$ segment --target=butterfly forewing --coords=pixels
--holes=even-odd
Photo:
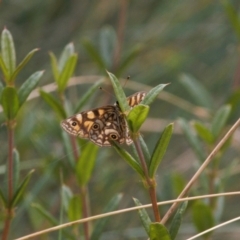
[[[132,143],[132,140],[129,135],[129,130],[124,115],[121,111],[117,103],[115,104],[106,106],[83,112],[77,114],[62,121],[61,125],[64,130],[70,134],[83,138],[87,138],[99,146],[111,146],[111,141],[115,141],[122,145],[125,141],[128,145]],[[145,92],[140,92],[134,94],[127,98],[129,106],[133,107],[141,102],[145,96]]]

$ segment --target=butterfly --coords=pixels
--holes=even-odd
[[[129,145],[133,142],[130,136],[128,126],[124,116],[119,106],[118,101],[113,105],[109,105],[86,111],[77,114],[66,119],[61,122],[61,127],[67,132],[72,135],[91,140],[94,143],[99,146],[111,146],[111,141],[115,141],[120,144],[127,143],[125,144]],[[139,104],[144,98],[146,94],[145,92],[138,92],[126,98],[130,107],[133,107]]]

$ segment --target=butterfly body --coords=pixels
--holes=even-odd
[[[62,121],[61,125],[64,130],[70,134],[91,140],[93,142],[99,146],[111,146],[111,141],[115,141],[120,144],[127,143],[128,145],[132,143],[132,140],[129,135],[129,130],[123,113],[122,112],[117,102],[113,105],[109,105],[86,111],[77,114]],[[138,104],[142,101],[145,96],[145,92],[139,92],[127,98],[128,104],[132,107]]]

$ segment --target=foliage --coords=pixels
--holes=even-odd
[[[238,70],[240,25],[239,20],[239,1],[227,0],[216,2],[191,1],[187,0],[172,5],[171,1],[132,2],[122,1],[118,3],[82,1],[28,1],[24,4],[2,0],[0,11],[2,28],[0,58],[0,140],[1,144],[0,171],[0,206],[2,233],[10,218],[9,239],[14,239],[39,230],[84,217],[131,206],[131,196],[137,206],[149,202],[148,191],[155,189],[158,201],[176,198],[188,181],[239,116],[239,91]],[[180,231],[182,220],[190,228],[200,232],[226,219],[232,218],[238,205],[237,198],[232,197],[230,205],[228,198],[220,197],[190,202],[180,205],[174,216],[166,226],[156,223],[151,210],[139,210],[139,217],[134,213],[127,213],[63,229],[46,237],[53,239],[78,239],[79,235],[94,239],[108,237],[113,234],[120,239],[157,239],[161,234],[161,239],[181,239],[184,232]],[[110,148],[99,148],[83,139],[79,140],[62,131],[59,124],[62,119],[82,111],[114,103],[110,95],[117,99],[129,125],[134,143],[130,147],[115,144]],[[238,171],[239,149],[231,137],[217,153],[188,194],[194,196],[210,193],[238,190],[239,175]],[[132,109],[127,105],[126,94],[145,90],[148,94],[143,101]],[[146,167],[142,165],[139,149],[144,157]],[[168,207],[159,207],[161,214],[166,211]],[[216,232],[216,238],[223,239],[220,233]],[[145,232],[135,230],[141,225]],[[124,81],[130,73],[130,81]],[[100,86],[105,91],[97,91]],[[171,83],[167,88],[165,83]],[[210,232],[206,237],[212,237]]]

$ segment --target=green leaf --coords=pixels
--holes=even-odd
[[[30,93],[35,89],[39,82],[44,72],[43,71],[39,71],[34,73],[22,84],[23,85],[19,88],[18,93],[19,101],[19,105],[22,106],[22,105],[27,99]]]
[[[149,166],[150,162],[151,156],[147,146],[142,136],[140,134],[139,138],[140,142],[143,152],[144,156],[148,163]]]
[[[6,206],[7,208],[8,202],[3,193],[1,189],[0,190],[0,199],[2,202],[5,208]]]
[[[35,204],[35,203],[31,205],[37,212],[38,213],[45,219],[53,226],[55,225],[59,225],[59,223],[57,219],[51,214],[49,210],[44,209],[40,204]],[[68,239],[68,240],[72,239],[72,240],[76,239],[70,232],[63,228],[62,230],[65,237],[65,238],[62,239]],[[39,217],[38,215],[37,217]]]
[[[87,52],[88,54],[91,58],[97,65],[101,71],[105,71],[106,67],[105,63],[98,51],[89,40],[85,39],[82,42],[83,46]]]
[[[234,29],[236,35],[237,35],[239,41],[240,39],[240,22],[239,15],[236,9],[230,1],[226,0],[222,1],[221,1],[225,10],[226,13],[228,17],[233,29]]]
[[[63,68],[63,70],[61,71],[57,80],[58,88],[59,91],[62,92],[64,91],[70,78],[73,74],[77,61],[78,56],[76,55],[78,54],[72,54],[74,55],[70,56]]]
[[[69,208],[69,205],[71,198],[72,200],[73,194],[70,188],[67,186],[63,184],[61,188],[61,192],[62,204],[65,211],[67,212]]]
[[[55,54],[51,52],[49,53],[50,57],[52,70],[55,81],[56,83],[59,77],[59,72],[57,60],[55,55],[53,55]]]
[[[131,132],[136,133],[137,133],[142,125],[146,119],[148,115],[149,111],[149,106],[140,104],[132,108],[127,117],[127,120],[129,124],[129,129],[130,127]]]
[[[112,68],[113,60],[114,50],[116,47],[117,38],[116,33],[113,27],[111,27],[107,26],[109,27],[104,27],[100,32],[100,36],[99,40],[100,44],[99,49],[100,49],[100,53],[107,69],[108,69]]]
[[[116,72],[116,76],[121,76],[124,71],[129,67],[132,62],[136,59],[143,48],[144,47],[140,44],[136,44],[138,45],[134,45],[132,49],[125,55],[127,56],[124,56],[122,61],[121,61],[120,65],[117,70]]]
[[[80,219],[82,214],[82,204],[80,196],[75,195],[75,196],[72,197],[69,203],[68,212],[68,217],[70,221],[74,221]]]
[[[43,208],[40,204],[35,204],[35,203],[31,205],[32,207],[38,211],[38,213],[39,213],[47,220],[52,224],[50,225],[58,225],[58,220],[50,213],[51,212]]]
[[[178,210],[175,215],[172,221],[169,229],[169,233],[171,238],[171,240],[174,240],[176,237],[180,227],[182,220],[183,214],[184,214],[188,204],[188,202],[186,201],[182,203],[178,209]]]
[[[101,79],[98,81],[88,89],[88,91],[81,97],[79,101],[76,105],[76,107],[74,111],[74,113],[76,113],[80,112],[80,111],[84,105],[88,102],[90,98],[95,92],[104,81],[105,80]]]
[[[188,124],[186,120],[182,119],[179,119],[178,122],[188,141],[190,145],[194,151],[201,162],[204,161],[205,157],[204,151],[202,146],[200,142],[194,133],[192,129],[189,124]]]
[[[146,95],[142,102],[140,103],[146,105],[150,105],[157,97],[159,94],[168,84],[160,84],[150,90]]]
[[[204,86],[197,80],[192,76],[187,74],[181,74],[180,77],[180,81],[185,88],[192,97],[195,102],[201,106],[211,109],[213,108],[213,104],[212,103],[214,102],[210,94]]]
[[[126,112],[130,110],[130,107],[127,101],[126,95],[125,94],[118,79],[113,74],[109,72],[107,72],[111,81],[116,97],[120,107],[122,111],[122,112]]]
[[[74,54],[75,56],[74,51],[74,44],[72,43],[68,43],[70,44],[67,44],[62,52],[62,53],[59,60],[58,67],[59,72],[62,72],[70,57],[72,57]]]
[[[73,170],[74,168],[75,170],[75,162],[76,164],[73,152],[73,148],[71,144],[71,139],[69,138],[74,137],[76,136],[69,135],[67,132],[63,131],[62,132],[62,138],[64,147],[66,151],[66,155],[65,155],[69,163]]]
[[[39,51],[39,49],[35,49],[33,50],[27,54],[25,58],[22,60],[13,73],[11,77],[11,82],[12,80],[13,82],[19,73],[30,60],[35,53],[35,52]]]
[[[97,240],[101,237],[101,233],[102,233],[104,228],[108,222],[111,218],[109,217],[107,218],[102,218],[98,220],[94,226],[93,233],[92,231],[91,238],[89,239],[93,240]],[[112,198],[108,203],[106,207],[104,208],[103,212],[105,213],[113,211],[116,209],[123,196],[122,194],[118,194]]]
[[[150,240],[171,240],[171,238],[165,226],[159,223],[151,223],[150,226],[149,237],[150,235]]]
[[[2,93],[4,89],[4,87],[2,83],[0,81],[0,105],[1,103]]]
[[[1,49],[2,57],[9,74],[7,75],[10,76],[11,76],[15,70],[16,66],[16,56],[14,42],[11,33],[5,28],[2,33],[1,38]],[[10,81],[10,79],[6,79],[6,81]]]
[[[99,147],[94,144],[90,142],[86,145],[85,145],[77,162],[76,167],[76,172],[78,179],[80,185],[83,186],[87,184],[92,174],[93,169],[99,148]]]
[[[212,125],[212,129],[211,127],[212,133],[215,139],[217,139],[221,133],[226,124],[231,112],[231,108],[230,105],[224,105],[217,111],[213,118]]]
[[[146,210],[143,208],[144,209],[139,209],[138,211],[142,224],[145,229],[146,232],[149,237],[150,235],[149,236],[150,229],[149,231],[150,227],[151,221],[148,215]],[[142,205],[138,199],[134,198],[133,199],[134,201],[136,206],[142,206]]]
[[[202,202],[199,202],[199,201],[195,203],[194,204],[192,207],[192,215],[194,224],[196,228],[199,233],[213,227],[214,225],[214,219],[212,211],[210,207]],[[211,232],[205,234],[206,237],[211,235],[213,233]]]
[[[34,171],[35,170],[31,170],[26,176],[14,194],[13,198],[10,204],[11,204],[11,207],[15,207],[17,205],[21,198],[25,190],[32,175]]]
[[[62,105],[58,102],[57,101],[57,100],[48,93],[41,90],[40,89],[40,94],[41,96],[50,107],[54,110],[56,114],[62,118],[66,118],[66,114]]]
[[[19,175],[20,171],[19,164],[20,166],[20,162],[19,158],[20,160],[19,154],[16,148],[15,150],[14,148],[13,153],[13,185],[14,187],[13,188],[15,192],[19,183]]]
[[[177,173],[173,173],[171,176],[170,182],[173,192],[173,196],[178,196],[182,191],[186,185],[186,182],[183,176]]]
[[[17,114],[17,113],[19,109],[19,101],[16,89],[12,87],[5,87],[2,93],[2,96],[1,101],[4,113],[7,119],[10,120],[14,119]]]
[[[165,153],[172,135],[173,128],[173,124],[169,124],[164,130],[159,139],[157,143],[153,152],[152,157],[150,161],[149,174],[150,178],[152,178],[154,177],[158,167]]]
[[[115,142],[112,142],[112,144],[117,152],[133,169],[135,171],[142,177],[140,178],[144,178],[144,173],[141,167],[137,161],[126,151],[118,146]]]
[[[4,76],[4,80],[7,82],[9,79],[9,73],[7,68],[4,62],[1,53],[0,56],[0,67],[2,70]]]
[[[209,144],[212,144],[214,140],[214,138],[210,130],[201,123],[197,121],[193,122],[193,125],[199,137],[204,141]]]

